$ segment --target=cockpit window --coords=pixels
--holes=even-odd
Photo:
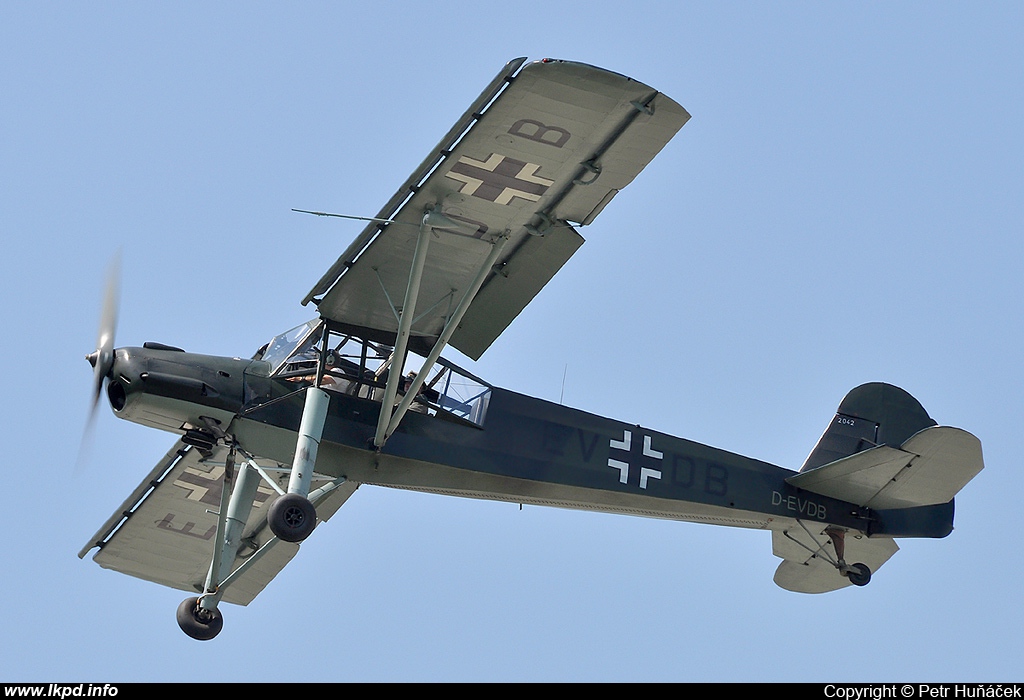
[[[433,376],[429,383],[437,397],[433,401],[436,408],[469,421],[479,426],[483,425],[492,389],[489,384],[440,357],[438,363],[432,370]]]
[[[365,340],[334,330],[329,330],[324,337],[322,320],[314,319],[273,338],[257,358],[263,361],[270,377],[290,380],[280,384],[293,386],[298,390],[317,381],[322,339],[327,343],[320,388],[378,402],[383,399],[388,378],[393,349],[389,346]],[[491,385],[440,357],[427,371],[427,377],[410,406],[411,411],[483,427],[491,392]],[[410,371],[398,383],[398,401],[404,397],[417,372],[411,368],[415,364],[411,355],[404,368]],[[254,402],[261,403],[273,398],[273,392],[254,392]]]
[[[270,374],[275,375],[285,371],[290,374],[294,370],[311,368],[314,373],[316,369],[317,353],[313,346],[320,337],[319,329],[322,322],[318,319],[313,319],[273,338],[268,344],[261,359],[270,364]]]

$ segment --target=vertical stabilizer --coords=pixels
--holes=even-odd
[[[811,452],[799,471],[804,472],[879,445],[898,447],[916,433],[936,424],[917,400],[903,389],[884,383],[868,383],[851,390],[842,401],[834,418]]]

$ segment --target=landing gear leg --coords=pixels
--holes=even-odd
[[[275,536],[286,542],[301,542],[311,533],[316,524],[316,511],[308,497],[315,463],[329,404],[329,394],[316,387],[309,387],[306,391],[305,401],[287,493],[273,503],[268,512],[268,525]]]
[[[224,478],[218,515],[218,523],[213,556],[202,596],[189,598],[182,602],[177,609],[176,618],[180,628],[189,636],[198,640],[209,640],[218,635],[223,626],[223,617],[218,607],[223,592],[221,586],[230,573],[240,545],[242,535],[254,501],[259,483],[259,474],[248,465],[244,465],[236,476],[234,465],[236,448],[232,447],[226,456]]]

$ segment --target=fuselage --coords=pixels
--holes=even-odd
[[[879,530],[879,522],[872,512],[852,504],[796,489],[785,482],[794,471],[705,445],[498,388],[490,388],[485,418],[480,425],[441,412],[431,415],[410,411],[381,450],[372,445],[381,402],[333,391],[316,466],[317,473],[363,483],[454,495],[764,529],[784,528],[797,520],[831,524],[864,532]],[[201,355],[159,347],[117,349],[107,392],[118,417],[180,434],[214,424],[250,452],[288,465],[292,461],[307,382],[270,377],[267,362]]]

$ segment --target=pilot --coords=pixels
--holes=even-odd
[[[324,372],[319,387],[326,390],[342,393],[346,393],[352,388],[353,382],[345,378],[336,375],[332,373],[332,369],[336,368],[339,363],[334,351],[329,351],[325,363]],[[316,373],[313,374],[289,377],[289,381],[299,382],[311,384],[315,384],[316,380]],[[311,355],[309,361],[315,361],[315,355]]]
[[[332,373],[332,369],[334,369],[340,364],[334,350],[330,350],[325,359],[325,364],[324,373],[320,384],[320,388],[341,393],[347,393],[352,386],[352,382],[349,380],[336,375]]]

